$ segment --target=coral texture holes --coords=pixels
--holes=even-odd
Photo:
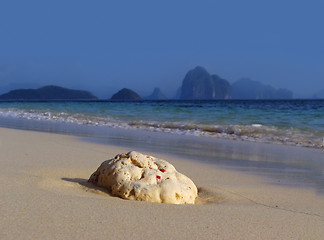
[[[131,159],[132,164],[140,168],[143,168],[140,163],[136,160],[135,159]]]
[[[135,190],[133,188],[129,193],[129,197],[134,196],[135,196]]]

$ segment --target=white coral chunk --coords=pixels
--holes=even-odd
[[[176,171],[175,167],[167,162],[167,161],[133,151],[126,154],[119,154],[113,159],[104,161],[94,173],[90,176],[89,181],[100,187],[108,188],[112,193],[125,199],[163,203],[182,204],[194,204],[197,196],[197,188],[193,182],[186,176]]]

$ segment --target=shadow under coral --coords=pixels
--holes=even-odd
[[[92,183],[88,182],[88,179],[78,178],[61,178],[61,180],[65,181],[79,184],[85,191],[90,191],[90,192],[102,194],[111,196],[112,197],[117,197],[110,193],[112,192],[104,188],[102,188],[97,186]]]
[[[219,204],[224,202],[228,202],[230,199],[230,197],[225,195],[222,193],[202,187],[198,187],[198,195],[195,204]],[[78,178],[61,178],[61,180],[69,182],[75,183],[81,186],[81,188],[87,192],[91,192],[97,194],[118,198],[120,198],[112,194],[112,192],[107,189],[100,187],[99,187],[88,181],[88,179]]]

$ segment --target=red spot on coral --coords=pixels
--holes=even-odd
[[[167,171],[164,169],[159,169],[160,171],[164,173],[165,172]]]
[[[160,180],[161,178],[161,176],[157,175],[156,178]]]

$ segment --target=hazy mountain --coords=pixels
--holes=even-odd
[[[286,89],[278,89],[278,90],[271,86],[262,84],[261,82],[256,81],[249,79],[245,78],[237,81],[232,84],[232,98],[235,99],[291,99],[293,95],[291,91]]]
[[[21,89],[13,90],[7,93],[0,96],[0,99],[5,100],[96,100],[97,98],[91,93],[87,91],[85,91],[69,89],[57,86],[47,86],[37,89]]]
[[[135,92],[129,89],[125,88],[122,89],[116,93],[111,97],[111,100],[119,100],[128,101],[137,100],[141,100],[141,97]]]
[[[155,87],[152,93],[152,94],[144,98],[146,100],[166,100],[167,98],[162,92],[159,88]]]
[[[26,82],[28,83],[12,83],[5,85],[0,86],[0,94],[8,93],[10,91],[18,89],[34,89],[39,88],[43,85],[41,85],[37,83],[30,83]]]
[[[174,98],[175,99],[180,99],[181,97],[181,87],[179,87],[176,91]]]
[[[231,97],[231,85],[228,81],[223,79],[216,75],[213,75],[211,76],[214,84],[214,93],[213,98],[216,99],[230,99]]]
[[[289,90],[280,88],[281,89],[277,89],[276,92],[276,98],[279,99],[292,99],[293,97],[293,92]]]
[[[198,66],[194,69],[189,71],[186,75],[182,83],[180,99],[226,99],[230,98],[231,94],[231,87],[229,82],[221,78],[216,75],[211,75],[202,67]]]

